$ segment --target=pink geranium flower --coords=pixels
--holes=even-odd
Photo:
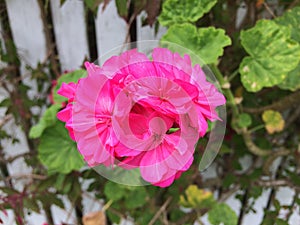
[[[207,81],[204,73],[199,65],[192,66],[189,55],[183,57],[164,48],[157,48],[153,50],[152,61],[145,55],[134,50],[127,51],[119,56],[115,56],[106,61],[102,67],[89,63],[85,63],[88,73],[88,77],[79,80],[78,84],[71,83],[62,85],[58,93],[69,99],[67,106],[57,115],[60,120],[64,121],[72,139],[76,141],[79,151],[90,166],[102,164],[109,166],[117,165],[125,169],[140,168],[142,178],[154,185],[162,187],[168,186],[184,172],[189,168],[193,161],[194,149],[198,139],[207,132],[207,120],[213,121],[219,119],[215,107],[225,104],[225,97],[217,90],[215,86]]]

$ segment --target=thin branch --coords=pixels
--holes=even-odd
[[[38,174],[14,174],[16,175],[11,175],[5,178],[5,181],[7,181],[15,179],[29,179],[44,180],[48,177],[47,176]]]
[[[243,108],[243,111],[249,113],[254,113],[258,114],[263,112],[267,110],[276,110],[281,111],[291,107],[292,106],[298,103],[300,103],[300,91],[297,91],[279,100],[278,100],[270,105],[265,106],[258,108]]]
[[[288,128],[292,123],[298,119],[299,119],[300,115],[300,105],[299,105],[292,114],[293,115],[290,115],[287,119],[285,124],[285,128]]]
[[[294,0],[289,6],[287,9],[287,10],[291,9],[296,6],[298,6],[296,5],[300,3],[300,1],[298,0]]]
[[[229,190],[230,191],[224,192],[223,192],[221,197],[220,197],[218,201],[220,202],[224,202],[231,196],[240,189],[240,185],[236,185],[236,186]]]
[[[255,185],[267,188],[273,187],[271,188],[282,187],[289,187],[298,191],[300,191],[300,187],[298,186],[297,186],[290,181],[285,179],[274,179],[270,180],[258,180],[254,182]]]
[[[127,217],[127,216],[123,214],[119,211],[111,207],[110,207],[106,210],[112,212],[114,214],[123,219],[126,219]]]
[[[264,0],[263,4],[266,9],[270,14],[273,18],[276,18],[276,16],[272,10]]]
[[[274,161],[279,157],[286,156],[292,153],[292,151],[288,149],[284,148],[281,148],[281,149],[275,152],[272,152],[272,153],[265,162],[263,168],[264,174],[265,172],[268,176],[270,173],[270,171],[269,170]]]
[[[254,155],[261,156],[266,156],[270,154],[271,154],[272,151],[271,150],[263,149],[260,148],[252,141],[251,134],[245,129],[242,130],[242,135],[244,139],[246,145],[250,152],[254,154]]]
[[[156,213],[149,223],[149,225],[153,225],[162,213],[164,212],[171,201],[172,199],[171,195],[164,203]]]
[[[4,157],[0,157],[0,162],[9,163],[13,162],[14,161],[19,158],[22,158],[27,156],[31,156],[35,155],[31,152],[27,152],[23,153],[10,157],[6,159]]]
[[[10,114],[5,116],[4,117],[4,118],[0,120],[0,128],[7,123],[7,122],[13,118],[14,117]]]

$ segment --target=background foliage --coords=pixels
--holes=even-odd
[[[18,141],[3,129],[6,122],[12,120],[26,132],[30,152],[13,158],[7,157],[4,153],[1,141],[0,150],[1,187],[0,208],[4,213],[6,209],[13,209],[18,224],[25,224],[24,214],[33,211],[46,213],[49,225],[53,223],[50,207],[54,204],[64,209],[63,196],[67,197],[74,206],[79,224],[82,223],[82,196],[89,195],[96,201],[104,200],[108,224],[119,223],[120,219],[132,218],[136,224],[192,224],[196,221],[202,224],[200,217],[207,213],[211,225],[231,225],[242,224],[244,215],[254,210],[253,206],[264,190],[271,189],[268,203],[265,209],[262,225],[274,224],[286,225],[295,208],[300,205],[299,150],[300,100],[300,5],[299,1],[279,0],[277,4],[260,0],[256,1],[246,0],[247,15],[239,26],[235,24],[239,1],[229,0],[210,1],[206,0],[173,0],[157,1],[135,0],[115,0],[119,15],[129,24],[129,33],[134,21],[141,11],[145,10],[147,14],[144,23],[153,26],[166,26],[168,29],[162,40],[176,43],[195,53],[212,69],[220,83],[227,100],[228,124],[226,135],[220,153],[215,161],[218,176],[204,181],[197,168],[207,136],[201,140],[195,154],[196,159],[191,169],[187,172],[169,188],[162,189],[150,186],[138,187],[123,186],[106,180],[94,171],[84,166],[82,159],[62,123],[57,121],[56,112],[64,106],[64,98],[55,94],[62,82],[75,81],[86,74],[79,70],[57,77],[57,61],[50,59],[34,68],[28,67],[31,77],[37,81],[41,98],[32,100],[28,95],[29,87],[20,82],[19,59],[8,26],[3,30],[7,34],[3,44],[6,50],[0,49],[1,60],[7,63],[7,67],[1,69],[1,86],[10,96],[1,102],[0,106],[6,109],[6,115],[0,122],[0,138]],[[32,170],[31,179],[21,189],[14,186],[14,178],[9,175],[7,165],[19,157],[23,157]],[[280,186],[287,186],[296,191],[291,205],[282,205],[275,197],[276,192]],[[242,206],[239,216],[223,201],[233,195],[239,200]],[[109,1],[85,0],[86,10],[95,14],[100,3],[104,1],[104,8]],[[34,106],[47,108],[42,117],[29,110]],[[240,159],[246,156],[252,160],[249,166],[242,165]],[[276,160],[278,166],[275,170],[270,168]],[[287,210],[284,219],[279,213],[283,210]],[[86,181],[90,184],[87,188],[81,185]],[[49,1],[40,1],[46,7]],[[56,85],[50,87],[54,80]],[[48,97],[50,93],[51,103]]]

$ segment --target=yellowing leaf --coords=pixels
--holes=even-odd
[[[82,219],[83,225],[106,225],[106,217],[103,211],[98,211],[96,212],[89,213],[85,215],[84,215]]]
[[[186,189],[185,194],[185,196],[181,195],[180,196],[179,202],[182,206],[190,208],[209,208],[213,205],[215,201],[211,192],[200,189],[195,185],[191,185]]]
[[[284,128],[285,122],[282,117],[280,113],[276,111],[271,110],[267,110],[263,112],[262,118],[265,123],[265,126],[267,131],[269,134],[273,134],[275,132],[279,132],[283,130]]]

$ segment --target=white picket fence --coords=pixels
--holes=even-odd
[[[89,52],[83,1],[81,0],[67,0],[61,8],[60,4],[60,0],[50,0],[55,37],[62,72],[66,70],[73,70],[82,65],[84,59],[89,57]],[[14,42],[21,60],[21,72],[24,76],[26,73],[25,64],[35,68],[37,63],[45,60],[48,54],[46,46],[46,40],[39,6],[37,0],[6,0],[7,9]],[[123,19],[118,16],[114,1],[111,1],[103,12],[100,4],[95,22],[97,47],[97,51],[99,56],[103,55],[111,49],[124,43],[127,32],[127,25]],[[6,155],[11,156],[28,151],[28,146],[23,132],[11,122],[6,125],[6,130],[19,139],[20,143],[13,144],[3,139]],[[249,213],[244,219],[244,225],[254,225],[259,224],[262,218],[264,208],[270,191],[268,190],[260,197],[255,206],[257,213]],[[148,26],[142,27],[142,15],[137,18],[137,40],[157,40],[163,35],[166,29],[161,26],[156,37],[154,29]],[[60,224],[64,222],[71,224],[75,224],[74,219],[74,215],[71,204],[66,200],[67,207],[66,212],[54,206],[52,208],[55,224]],[[25,164],[21,158],[8,166],[9,170],[11,174],[22,174],[32,171]],[[277,192],[277,197],[283,203],[290,203],[292,200],[293,192],[287,188],[282,188],[280,192]],[[34,213],[27,216],[27,223],[34,225],[42,225],[46,220],[44,215]],[[84,212],[89,212],[101,209],[100,205],[85,198],[84,201]],[[240,209],[240,202],[232,197],[227,202],[238,214]],[[10,225],[15,224],[11,211],[7,218],[0,211],[0,217],[4,219],[4,225]],[[36,83],[25,76],[24,78],[23,82],[33,87],[32,98],[36,95]],[[294,225],[300,225],[300,216],[295,214],[291,218],[290,223]],[[205,174],[206,177],[215,176],[213,165]],[[0,88],[0,101],[6,97],[3,91]],[[240,18],[245,15],[244,8],[238,12]],[[4,116],[4,111],[0,111],[0,119]],[[244,165],[249,165],[246,157]],[[205,224],[209,224],[204,216]],[[0,31],[2,27],[0,23]]]

